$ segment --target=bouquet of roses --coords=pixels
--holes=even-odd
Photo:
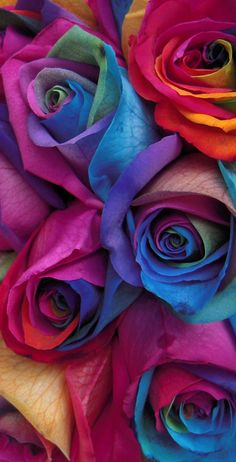
[[[139,462],[151,460],[158,462],[234,462],[236,447],[236,263],[236,11],[232,0],[104,0],[0,0],[0,334],[0,462]]]

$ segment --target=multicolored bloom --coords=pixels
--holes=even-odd
[[[148,460],[166,462],[175,460],[179,462],[200,462],[203,458],[210,462],[232,461],[235,450],[236,416],[235,388],[236,380],[235,355],[235,341],[228,321],[201,325],[187,325],[170,314],[163,303],[145,294],[128,311],[119,328],[119,337],[114,346],[113,359],[113,400],[104,412],[103,418],[98,421],[94,433],[94,443],[97,450],[97,458],[102,462],[107,462],[115,451],[117,460],[123,456],[124,444],[130,461],[137,462],[141,461],[141,453],[135,438],[135,434],[141,449]],[[106,441],[107,449],[103,450],[105,441],[103,436],[108,430],[110,439]]]
[[[126,19],[124,30],[125,37],[129,37],[129,71],[132,83],[139,94],[146,99],[157,103],[155,114],[155,119],[158,124],[167,129],[179,132],[187,141],[209,156],[218,159],[235,161],[235,131],[236,127],[235,106],[235,26],[236,20],[234,4],[233,0],[227,0],[224,4],[219,0],[212,1],[200,0],[196,9],[195,1],[189,0],[163,0],[159,1],[151,0],[147,6],[141,23],[136,21],[138,13],[131,12]],[[142,6],[143,2],[138,1],[133,3]]]
[[[222,281],[227,280],[227,273],[230,269],[230,262],[233,257],[233,245],[235,237],[234,226],[234,217],[235,211],[215,162],[197,153],[188,154],[178,159],[160,173],[158,165],[155,172],[154,159],[150,163],[149,177],[143,166],[148,162],[148,155],[138,156],[118,180],[112,189],[105,206],[102,219],[102,243],[110,252],[112,264],[123,279],[136,286],[141,286],[168,302],[176,313],[189,322],[207,322],[225,318],[234,313],[231,295],[234,291],[234,282],[221,292]],[[229,310],[219,308],[223,300],[228,303]]]
[[[53,212],[48,219],[28,242],[11,267],[1,286],[1,324],[2,334],[7,344],[18,353],[31,356],[35,359],[46,362],[74,355],[91,351],[108,342],[113,334],[115,325],[110,323],[137,297],[140,291],[123,282],[112,269],[107,267],[107,255],[100,245],[99,235],[100,225],[100,214],[98,210],[89,208],[75,201],[66,210]]]

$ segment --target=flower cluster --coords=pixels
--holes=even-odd
[[[236,302],[236,162],[236,15],[233,0],[158,0],[39,0],[0,0],[0,369],[0,459],[6,462],[118,462],[122,461],[191,462],[234,462],[236,447]]]

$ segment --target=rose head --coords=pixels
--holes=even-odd
[[[203,322],[225,318],[231,315],[234,305],[229,300],[229,314],[219,307],[223,300],[227,300],[230,293],[235,291],[235,281],[225,291],[221,289],[222,281],[229,282],[226,277],[235,275],[234,268],[230,262],[233,254],[234,230],[234,209],[220,174],[214,161],[196,153],[187,155],[178,159],[161,172],[155,174],[154,162],[148,177],[142,167],[142,157],[138,156],[113,187],[105,207],[102,220],[102,241],[104,246],[110,250],[112,264],[123,279],[136,286],[142,285],[149,291],[168,302],[177,314],[185,316],[186,321],[195,322]]]
[[[2,69],[4,93],[12,123],[20,149],[24,168],[35,175],[46,180],[86,203],[98,206],[100,202],[90,191],[90,184],[99,197],[105,197],[112,184],[123,170],[136,155],[140,151],[150,143],[160,138],[153,120],[152,110],[137,95],[128,79],[126,70],[119,66],[113,48],[94,35],[90,34],[72,22],[61,18],[51,23],[38,34],[32,42],[6,61]]]
[[[113,359],[113,402],[106,411],[102,423],[98,423],[94,436],[94,443],[97,449],[97,458],[103,462],[109,460],[101,452],[102,444],[98,442],[102,435],[101,431],[103,426],[103,432],[112,427],[107,454],[116,448],[117,461],[122,452],[122,441],[126,440],[126,451],[131,455],[129,461],[140,462],[140,454],[132,432],[134,431],[144,455],[149,459],[160,462],[176,461],[181,462],[199,462],[204,458],[210,462],[231,461],[235,450],[236,414],[235,389],[236,379],[235,356],[235,343],[228,321],[213,323],[206,325],[187,325],[174,317],[164,308],[163,303],[145,294],[128,310],[119,327],[119,338],[114,348]]]
[[[223,4],[220,0],[212,1],[200,0],[196,9],[194,1],[184,0],[153,0],[148,3],[141,25],[136,20],[138,13],[128,16],[124,29],[125,36],[129,37],[130,33],[134,34],[129,39],[130,48],[129,57],[129,69],[131,80],[137,92],[146,99],[157,103],[155,115],[156,122],[163,127],[180,133],[185,139],[207,155],[218,159],[235,160],[235,131],[236,127],[235,106],[235,60],[234,51],[236,42],[235,35],[236,18],[233,0],[228,0]]]
[[[70,356],[75,352],[78,356],[78,348],[82,351],[89,351],[108,341],[114,330],[114,323],[104,330],[98,340],[93,338],[99,333],[134,300],[139,292],[125,283],[116,275],[112,269],[107,268],[107,260],[105,251],[100,248],[99,234],[100,220],[100,213],[95,209],[90,209],[79,203],[72,203],[66,210],[52,213],[37,233],[33,235],[15,261],[4,280],[1,289],[1,295],[3,302],[1,309],[1,326],[4,338],[8,345],[18,353],[30,355],[36,359],[47,362],[65,356]]]

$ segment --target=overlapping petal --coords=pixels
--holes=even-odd
[[[236,126],[235,111],[235,61],[234,57],[235,37],[235,15],[232,1],[228,0],[224,6],[218,1],[212,2],[201,1],[196,10],[192,1],[178,1],[167,0],[156,3],[154,0],[147,5],[134,1],[126,18],[123,29],[125,51],[129,43],[129,69],[132,83],[138,92],[145,98],[157,103],[155,114],[156,122],[167,129],[179,132],[185,139],[210,157],[226,160],[234,160],[235,154],[235,130]]]
[[[118,441],[126,441],[127,450],[132,452],[132,461],[140,462],[141,455],[131,436],[134,428],[140,446],[147,460],[165,461],[200,461],[203,457],[210,461],[219,461],[223,459],[231,462],[235,447],[236,422],[235,417],[235,394],[234,389],[236,381],[235,357],[235,344],[230,325],[228,321],[213,323],[206,325],[188,325],[174,318],[161,302],[144,293],[130,308],[119,329],[119,338],[114,347],[113,360],[113,369],[114,391],[112,404],[104,411],[103,419],[99,420],[95,429],[94,438],[97,454],[102,462],[110,459],[102,454],[102,443],[98,443],[97,439],[102,425],[104,430],[111,427],[111,447],[109,444],[110,458],[112,453],[112,447],[116,447],[116,457],[122,456],[122,449],[119,445]],[[150,325],[157,328],[150,331]]]
[[[137,286],[143,284],[146,289],[168,302],[179,315],[183,315],[185,320],[192,322],[203,322],[226,318],[232,314],[231,294],[234,290],[234,272],[231,272],[231,263],[233,256],[234,234],[234,217],[235,211],[216,165],[213,161],[199,154],[189,154],[177,160],[160,173],[157,165],[156,175],[153,161],[148,177],[141,164],[149,158],[144,152],[143,159],[139,155],[119,179],[111,191],[103,213],[102,226],[102,243],[110,250],[112,263],[117,272],[126,280]],[[223,299],[228,301],[229,310],[219,310]],[[221,291],[222,280],[226,280],[225,290]],[[127,189],[126,198],[123,192],[125,184]]]
[[[31,355],[35,358],[47,362],[61,357],[92,350],[105,343],[111,338],[115,325],[110,323],[137,297],[140,291],[135,289],[124,282],[113,270],[107,266],[107,257],[105,252],[100,246],[99,234],[100,226],[100,213],[95,209],[90,209],[79,203],[74,202],[67,209],[53,213],[39,230],[29,241],[15,261],[5,279],[1,289],[2,304],[1,309],[1,323],[3,335],[7,343],[18,353]],[[99,339],[95,338],[100,333]]]

